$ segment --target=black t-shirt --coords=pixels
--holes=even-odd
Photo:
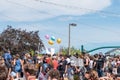
[[[98,58],[100,59],[96,60],[96,68],[99,69],[103,68],[105,60],[104,58]]]
[[[64,61],[60,61],[59,63],[58,70],[61,71],[65,71],[65,68],[67,64],[67,61],[65,59]]]
[[[120,64],[117,69],[117,73],[120,74]]]

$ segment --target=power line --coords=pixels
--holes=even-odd
[[[90,27],[98,29],[105,31],[106,31],[116,34],[120,37],[119,33],[120,35],[120,33],[112,30],[101,27],[100,27],[93,25],[88,24],[80,22],[79,21],[80,24],[87,25],[87,27]]]
[[[47,12],[41,11],[35,8],[28,6],[15,2],[8,0],[6,0],[7,2],[17,5],[21,6],[35,10],[39,13],[42,14],[53,15]]]
[[[2,15],[2,17],[6,17],[10,19],[8,20],[19,20],[17,18],[11,17],[7,15],[3,14],[0,12],[0,15]]]
[[[53,2],[49,2],[41,0],[37,0],[35,1],[40,1],[42,3],[53,5],[66,8],[70,8],[71,10],[71,8],[75,9],[88,11],[93,12],[105,14],[109,15],[108,14],[112,16],[118,16],[116,17],[120,16],[120,14],[114,13],[115,12],[103,11],[96,10],[94,9],[82,8],[74,6],[67,5],[59,4]]]
[[[5,0],[8,2],[12,4],[19,5],[17,6],[21,6],[35,10],[39,13],[42,14],[52,15],[52,14],[38,10],[38,9],[28,6],[15,2],[9,0]],[[3,15],[1,11],[0,14],[3,16],[1,17],[6,17],[10,19],[8,20],[14,20],[18,21],[20,19],[12,17],[4,14]]]
[[[81,8],[73,6],[66,5],[58,4],[52,2],[48,2],[40,0],[39,0],[40,2],[49,4],[58,6],[63,7],[70,8],[83,9],[85,8]],[[31,7],[18,3],[8,0],[6,0],[7,2],[18,5],[26,7],[32,9],[36,10],[40,13],[43,13],[44,15],[44,12],[38,11],[38,9]],[[3,15],[1,12],[0,14],[1,14],[6,17],[10,18],[11,19],[15,19],[15,20],[17,19],[6,15]],[[99,12],[110,14],[108,13],[113,14],[115,13],[101,11]],[[98,28],[103,30],[107,30],[104,28],[96,27],[96,26],[93,28]],[[86,9],[84,10],[96,11],[98,10]],[[86,25],[91,26],[88,24],[84,24]],[[117,33],[118,35],[118,32],[114,32]],[[83,24],[85,23],[81,23]],[[47,12],[47,14],[48,14],[48,13]],[[113,31],[112,30],[112,32],[113,32]]]
[[[105,14],[109,14],[115,16],[120,16],[120,14],[117,14],[113,12],[103,11],[99,11],[94,9],[82,8],[74,6],[67,5],[59,4],[51,2],[44,1],[40,0],[36,0],[36,1],[40,1],[42,3],[53,5],[61,7],[69,8],[72,9],[70,8],[76,9],[85,10],[86,11],[95,12],[95,11],[99,13]],[[28,6],[15,2],[9,0],[5,0],[7,1],[14,4],[26,7],[32,9],[36,10],[40,13],[44,14],[53,15],[51,14],[46,12],[40,11],[38,9]]]
[[[99,10],[87,9],[78,7],[67,5],[59,4],[51,2],[41,1],[43,0],[36,0],[39,1],[42,3],[49,4],[62,7],[68,8],[72,9],[70,8],[83,10],[94,12],[94,11],[98,11]],[[47,12],[41,11],[35,8],[28,6],[15,2],[8,0],[6,0],[7,2],[17,5],[25,7],[36,10],[38,13],[42,14],[53,15]],[[104,11],[100,11],[97,13],[101,13],[105,15],[106,14],[108,14],[116,16],[120,16],[120,14],[118,14],[111,12]],[[3,15],[3,16],[14,19],[15,18],[5,15],[1,14]]]

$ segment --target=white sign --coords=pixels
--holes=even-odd
[[[74,66],[78,66],[83,67],[84,66],[83,59],[77,58],[75,56],[71,56],[73,57],[70,57],[71,61],[71,65]]]
[[[46,48],[46,54],[51,54],[51,55],[55,54],[55,49],[53,48]]]

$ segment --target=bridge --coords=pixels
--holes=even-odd
[[[89,53],[100,49],[111,48],[120,48],[120,46],[108,46],[98,47],[91,50],[86,51],[84,48],[83,44],[81,47],[81,52],[84,53],[82,52]]]

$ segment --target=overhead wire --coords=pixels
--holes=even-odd
[[[8,2],[12,4],[19,5],[17,6],[22,6],[28,8],[29,8],[36,11],[41,14],[52,15],[52,14],[38,10],[38,9],[28,6],[15,2],[9,0],[5,0]],[[18,21],[20,19],[12,17],[4,14],[3,15],[1,11],[0,14],[3,16],[1,17],[6,17],[10,19],[11,20],[17,20]]]
[[[107,14],[116,16],[120,16],[120,14],[117,14],[113,12],[103,11],[99,11],[94,9],[82,8],[74,6],[67,5],[59,4],[53,2],[49,2],[41,0],[37,0],[35,1],[40,1],[40,2],[53,5],[61,7],[69,8],[80,9],[89,11],[93,12],[94,11],[98,11],[98,13]],[[105,28],[100,27],[87,24],[82,23],[82,24],[90,26],[90,27],[100,29],[105,31],[109,31],[115,34],[115,32],[118,36],[119,33],[115,31],[109,30]],[[120,36],[120,35],[119,34],[119,36]]]
[[[42,14],[53,15],[49,13],[48,12],[44,12],[32,7],[25,5],[24,5],[20,3],[14,2],[15,1],[6,0],[7,2],[17,5],[21,6],[35,10],[40,13]]]
[[[49,2],[41,0],[34,0],[36,1],[40,1],[42,3],[53,5],[66,8],[70,8],[71,9],[72,8],[76,10],[83,10],[93,12],[101,14],[99,13],[101,13],[105,15],[108,14],[106,15],[113,16],[118,16],[116,17],[120,16],[120,14],[114,13],[115,12],[103,11],[101,9],[101,11],[93,9],[85,8],[78,7],[69,5],[58,4],[53,2]],[[40,13],[50,15],[54,15],[47,12],[44,12],[32,7],[25,5],[15,2],[14,1],[6,0],[7,2],[18,5],[23,6],[28,8],[33,9],[39,12]]]
[[[0,16],[1,14],[3,18],[4,17],[9,18],[9,20],[17,20],[19,19],[6,15],[1,12],[0,11]]]
[[[41,0],[37,0],[35,1],[40,1],[42,3],[49,4],[61,7],[70,8],[84,10],[93,12],[97,11],[95,12],[102,13],[102,16],[104,14],[105,16],[105,14],[109,15],[118,16],[116,17],[120,16],[120,14],[112,13],[114,12],[103,11],[93,10],[95,9],[82,8],[74,6],[67,5],[59,4],[53,2],[49,2]],[[54,15],[47,12],[44,12],[32,7],[21,4],[13,1],[7,0],[6,0],[7,2],[17,5],[29,8],[35,10],[41,14]],[[5,15],[4,14],[5,17],[12,18],[12,17]]]
[[[105,15],[105,14],[109,15],[108,14],[112,16],[117,16],[118,17],[119,16],[120,18],[120,12],[119,14],[112,12],[106,11],[102,11],[101,9],[101,11],[93,9],[85,8],[78,7],[69,5],[60,4],[52,2],[49,2],[41,0],[35,0],[40,2],[43,3],[53,5],[66,8],[70,8],[71,9],[72,8],[78,10],[83,10],[92,12],[101,13]]]
[[[45,2],[47,1],[38,0],[42,3],[49,4],[61,7],[70,8],[72,8],[78,10],[84,10],[92,12],[93,12],[97,11],[95,12],[102,14],[100,13],[114,16],[120,16],[120,14],[117,14],[113,12],[104,11],[100,11],[92,9],[89,9],[77,7],[68,5],[64,5],[51,2]],[[18,3],[8,0],[5,1],[8,1],[10,3],[22,6],[35,10],[41,14],[43,14],[52,15],[52,14],[38,10],[38,9],[28,6]],[[117,33],[118,36],[118,32],[112,31],[105,28],[100,27],[91,25],[89,24],[79,22],[82,24],[87,25],[89,26],[87,27],[90,27],[100,29],[105,31],[109,31],[113,33]],[[4,14],[0,13],[1,14],[6,17],[10,18],[11,19],[15,19],[16,21],[16,18],[11,17]],[[55,32],[52,32],[51,30],[51,32],[55,34]],[[48,29],[47,31],[49,31]],[[57,32],[57,34],[58,34],[58,33]],[[60,32],[60,34],[61,34],[61,33]],[[63,35],[63,34],[62,33],[62,35]]]
[[[95,28],[101,30],[110,32],[116,34],[120,37],[120,34],[119,36],[120,32],[115,31],[101,27],[99,27],[95,25],[91,25],[86,23],[80,22],[79,23],[83,25],[87,25],[87,27]]]
[[[43,3],[54,5],[62,7],[70,8],[81,9],[93,11],[97,11],[98,10],[89,9],[81,8],[73,6],[68,5],[64,5],[51,2],[47,2],[42,0],[37,0],[35,1],[39,1]],[[40,13],[43,13],[44,15],[44,12],[42,12],[35,8],[28,6],[18,3],[8,0],[6,0],[7,2],[18,5],[26,7],[32,9],[36,10]],[[111,12],[101,11],[100,11],[100,13],[103,13],[112,14],[119,15]],[[98,28],[104,30],[106,30],[105,28],[101,28],[101,27],[94,26],[94,28]],[[3,15],[4,16],[12,19],[16,19],[15,18],[5,15]],[[91,25],[84,23],[80,23],[82,24],[90,26]],[[51,14],[46,13],[46,14],[51,15]],[[114,32],[117,33],[118,35],[118,32]],[[0,12],[0,14],[1,14],[1,13]],[[109,30],[107,30],[107,31],[108,31]],[[112,30],[112,32],[113,32],[113,31]]]

